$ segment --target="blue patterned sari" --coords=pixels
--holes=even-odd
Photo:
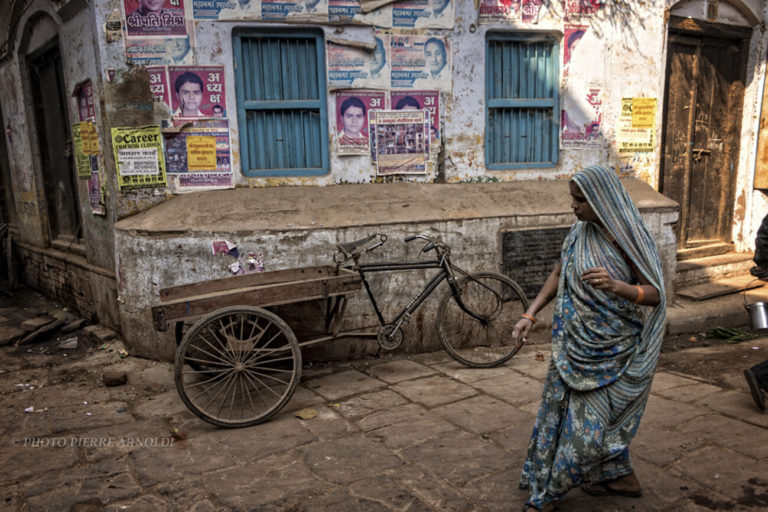
[[[552,355],[539,410],[523,470],[520,486],[530,491],[529,504],[538,508],[559,498],[570,489],[583,482],[609,480],[632,473],[628,446],[636,431],[646,403],[662,340],[665,311],[664,290],[660,260],[652,238],[630,198],[614,173],[604,167],[592,166],[573,177],[606,230],[594,223],[578,221],[573,225],[563,245],[561,256],[562,267],[555,306],[552,336]],[[605,267],[614,279],[635,283],[631,263],[660,293],[661,303],[653,308],[638,305],[610,293],[596,289],[582,282],[581,275],[591,267]]]

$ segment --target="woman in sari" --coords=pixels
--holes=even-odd
[[[664,287],[660,259],[653,240],[638,211],[615,173],[601,166],[591,166],[576,174],[569,183],[573,210],[578,220],[572,227],[563,245],[561,257],[539,293],[512,332],[516,340],[525,341],[535,322],[535,314],[555,297],[551,359],[540,406],[522,473],[520,487],[531,492],[523,511],[554,511],[554,503],[570,489],[579,485],[589,494],[640,497],[641,489],[630,462],[628,447],[637,430],[649,393],[662,341],[665,312]]]

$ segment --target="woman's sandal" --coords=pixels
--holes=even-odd
[[[583,492],[591,496],[617,496],[638,498],[642,496],[642,489],[634,490],[629,490],[617,489],[610,486],[608,481],[603,481],[601,482],[584,483],[580,486]]]

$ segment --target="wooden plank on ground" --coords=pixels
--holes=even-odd
[[[694,300],[704,300],[725,295],[743,292],[741,291],[757,288],[764,286],[764,282],[756,279],[750,275],[726,278],[695,285],[676,291],[677,295]]]

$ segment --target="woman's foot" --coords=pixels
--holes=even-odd
[[[553,503],[547,503],[543,505],[541,509],[539,509],[535,507],[530,505],[525,508],[523,512],[554,512],[555,508]]]
[[[610,495],[630,497],[641,497],[642,491],[639,481],[633,473],[615,479],[592,483],[584,483],[581,488],[586,493],[592,496],[606,496]]]

